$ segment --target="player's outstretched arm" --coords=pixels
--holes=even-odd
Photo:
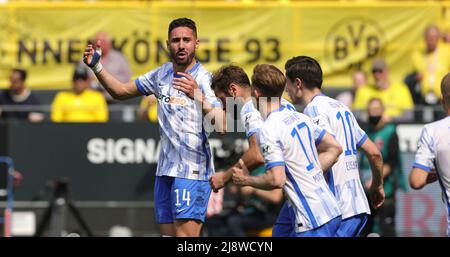
[[[249,143],[249,147],[246,152],[242,155],[241,159],[246,167],[251,170],[259,166],[260,165],[264,164],[264,160],[259,148],[257,144],[256,134],[254,134],[248,139]],[[213,175],[209,180],[212,189],[216,192],[223,187],[231,180],[233,172],[232,168],[235,167],[240,168],[242,167],[239,161],[233,165],[233,167],[227,170],[223,172],[218,172]]]
[[[342,148],[335,138],[328,133],[325,134],[325,135],[317,146],[319,153],[318,157],[319,159],[320,164],[324,173],[329,170],[329,169],[338,159],[338,158],[342,152]]]
[[[372,204],[375,209],[379,208],[384,202],[385,196],[383,185],[383,159],[381,153],[377,147],[373,142],[373,141],[367,138],[362,145],[361,148],[367,157],[369,161],[371,167],[372,175],[372,183],[370,187],[370,196]]]
[[[241,168],[233,167],[233,174],[232,178],[234,184],[241,186],[251,186],[260,189],[267,190],[271,190],[283,187],[286,181],[285,166],[275,166],[267,170],[263,175],[257,176],[250,176],[246,167],[242,160],[240,160]]]
[[[139,96],[142,96],[133,80],[127,83],[123,83],[119,81],[103,68],[100,62],[101,54],[101,41],[99,40],[96,44],[96,48],[90,43],[85,50],[83,60],[86,65],[91,68],[99,81],[102,85],[111,95],[115,99],[119,100],[123,100]]]
[[[409,183],[411,187],[412,188],[416,190],[422,189],[426,184],[432,183],[436,181],[437,180],[437,176],[436,172],[428,172],[419,168],[416,167],[411,170],[409,178]]]

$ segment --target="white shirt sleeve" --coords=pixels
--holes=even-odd
[[[197,81],[198,85],[205,97],[208,102],[214,107],[222,107],[222,103],[218,100],[213,91],[211,87],[211,76],[213,76],[209,73],[207,73],[204,77],[203,75],[199,81]]]
[[[420,136],[418,144],[418,147],[415,158],[415,162],[413,163],[413,167],[422,169],[423,170],[429,172],[435,169],[434,162],[436,155],[435,156],[434,145],[434,141],[426,127],[424,127]]]
[[[330,126],[328,118],[324,112],[324,110],[319,110],[319,107],[315,105],[311,105],[304,109],[304,114],[310,117],[311,118],[313,123],[318,127],[325,130],[332,135],[334,135],[334,134]]]
[[[138,77],[135,81],[135,83],[138,89],[142,94],[147,96],[153,94],[157,95],[157,89],[156,91],[157,86],[158,74],[161,68],[162,67],[159,67],[143,75]]]
[[[261,127],[263,123],[263,121],[261,115],[254,107],[252,102],[248,102],[242,107],[241,114],[241,125],[242,123],[245,130],[247,138],[249,138],[254,134],[258,132]]]
[[[311,121],[311,128],[314,140],[316,145],[320,144],[320,143],[322,139],[325,135],[327,131],[319,126],[316,125],[312,119]]]
[[[360,128],[360,127],[354,116],[352,114],[352,121],[354,129],[356,144],[357,144],[357,148],[360,148],[364,143],[367,139],[368,137],[364,130]]]

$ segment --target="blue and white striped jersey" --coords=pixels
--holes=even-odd
[[[248,100],[243,106],[240,113],[241,117],[241,125],[242,123],[245,130],[247,138],[249,138],[259,130],[263,122],[263,118],[258,110],[255,106],[252,100]],[[281,105],[284,106],[290,110],[295,111],[296,111],[296,108],[290,102],[283,98],[281,98]]]
[[[327,178],[329,186],[338,201],[342,214],[342,218],[345,219],[363,213],[370,214],[370,208],[360,179],[357,156],[357,149],[364,143],[367,138],[366,134],[359,126],[352,112],[343,104],[323,94],[320,94],[315,96],[309,104],[305,108],[304,113],[310,117],[316,125],[324,129],[329,133],[333,135],[343,148],[343,153],[340,155],[338,160],[327,174]]]
[[[154,94],[158,100],[158,118],[160,134],[160,150],[156,176],[161,176],[165,175],[167,176],[191,179],[196,180],[208,180],[210,176],[214,173],[214,169],[210,146],[208,140],[209,135],[205,130],[203,126],[203,120],[202,107],[200,103],[193,100],[182,92],[175,89],[172,85],[172,81],[175,76],[172,63],[169,62],[137,78],[135,82],[140,92],[145,95]],[[188,73],[194,77],[202,92],[206,98],[213,106],[217,107],[221,106],[220,102],[216,98],[210,86],[211,82],[211,74],[203,68],[198,61],[195,65]]]
[[[284,166],[286,174],[286,182],[283,188],[289,203],[292,207],[295,214],[295,232],[304,232],[319,227],[332,219],[341,215],[338,204],[326,182],[319,162],[316,146],[324,136],[326,131],[316,126],[309,117],[301,113],[289,110],[283,106],[278,110],[272,111],[262,125],[261,130],[257,133],[258,143],[265,160],[266,170],[276,166]]]
[[[420,136],[417,150],[413,167],[419,168],[427,172],[436,171],[438,176],[438,180],[444,195],[446,204],[448,225],[447,234],[450,237],[450,116],[447,117],[438,121],[425,125]]]

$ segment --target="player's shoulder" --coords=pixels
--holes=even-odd
[[[280,102],[282,106],[284,106],[288,108],[289,110],[293,111],[297,111],[295,107],[291,102],[286,99],[282,97]]]
[[[173,65],[171,62],[167,62],[149,71],[142,76],[149,80],[154,81],[166,78],[169,74],[173,73]]]
[[[241,111],[241,115],[245,115],[249,113],[253,113],[256,112],[260,113],[257,110],[254,105],[252,100],[249,100],[243,104],[242,107]]]
[[[321,93],[313,97],[311,101],[305,106],[304,112],[307,116],[314,117],[318,115],[321,113],[326,112],[329,108],[330,103],[333,103],[335,100]]]
[[[271,112],[267,118],[264,123],[266,124],[267,129],[271,130],[272,131],[277,132],[281,130],[287,126],[282,126],[284,125],[288,125],[294,122],[310,121],[310,118],[306,115],[302,113],[290,110],[287,107],[283,106],[280,109],[275,111]]]
[[[188,72],[191,74],[192,74],[202,91],[211,89],[210,86],[212,78],[212,73],[205,69],[202,64],[198,61],[197,62],[193,68]]]
[[[450,131],[450,116],[448,116],[440,120],[430,123],[424,125],[424,130],[426,130],[430,133],[432,134],[435,132],[446,131]]]

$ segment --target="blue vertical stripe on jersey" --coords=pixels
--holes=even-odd
[[[333,194],[334,195],[336,196],[335,190],[334,179],[333,172],[332,168],[330,168],[327,173],[327,175],[328,185],[330,189]]]
[[[308,203],[305,197],[301,191],[299,187],[294,178],[290,172],[287,166],[285,166],[286,173],[287,177],[292,184],[300,200],[308,215],[310,221],[311,221],[313,228],[319,227],[316,220]]]
[[[209,165],[210,160],[209,149],[208,150],[206,146],[207,142],[207,139],[205,131],[203,127],[202,126],[202,131],[201,133],[203,141],[202,144],[204,154],[205,152],[206,158],[206,164],[205,177],[206,181],[208,179],[209,171]]]

